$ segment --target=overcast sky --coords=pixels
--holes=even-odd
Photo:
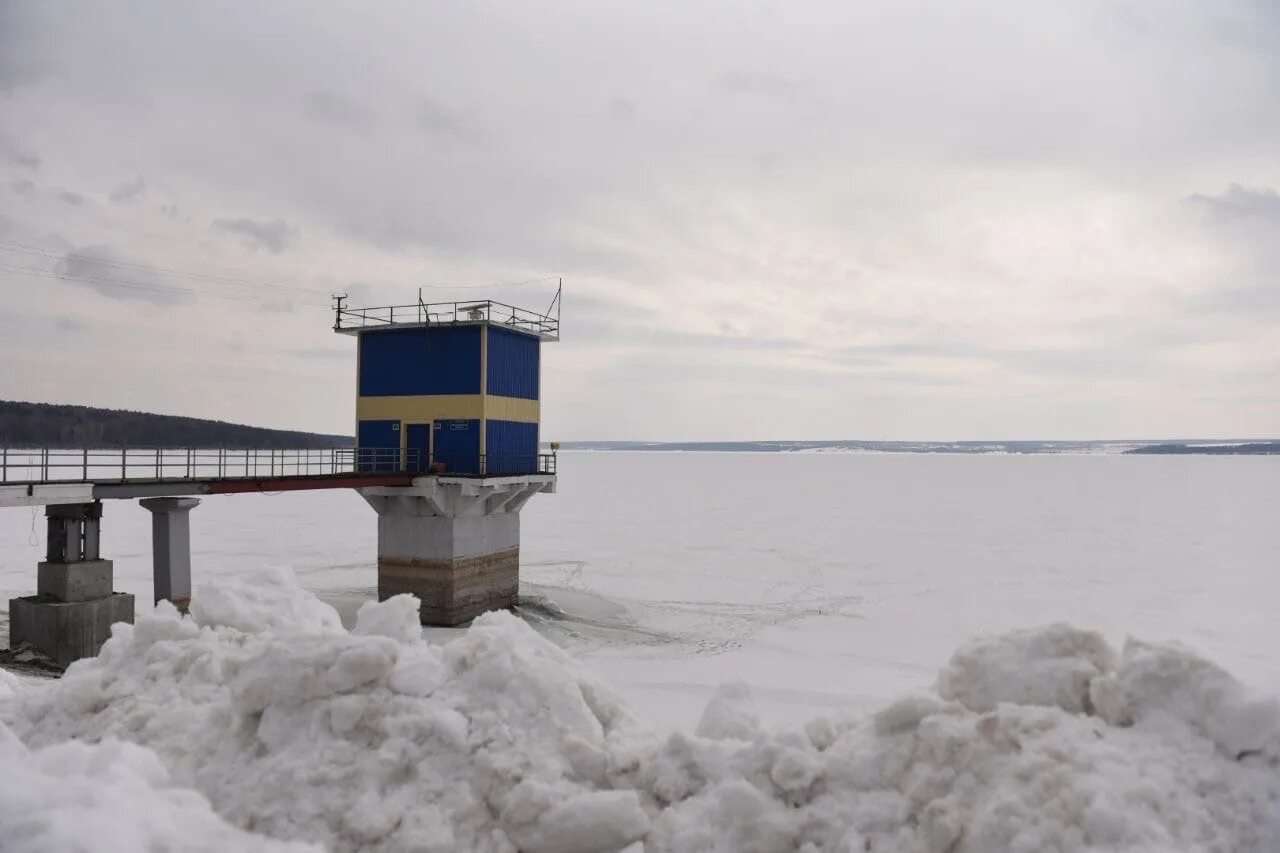
[[[544,439],[903,439],[1278,436],[1280,424],[1280,2],[891,2],[256,3],[0,3],[0,398],[132,408],[315,431],[352,431],[355,343],[332,332],[327,293],[351,292],[353,305],[440,299],[486,296],[541,308],[552,300],[553,282],[485,290],[444,289],[564,276],[564,341],[544,348]]]

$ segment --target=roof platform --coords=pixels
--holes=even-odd
[[[546,313],[491,300],[427,303],[420,300],[417,304],[355,308],[345,305],[346,296],[335,296],[335,316],[334,331],[343,334],[357,335],[367,332],[396,328],[414,328],[477,325],[493,325],[529,335],[548,342],[558,341],[560,329],[560,290]]]

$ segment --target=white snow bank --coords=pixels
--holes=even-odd
[[[1126,726],[1141,722],[1159,726],[1163,721],[1175,728],[1186,726],[1208,737],[1229,757],[1236,758],[1256,753],[1274,762],[1280,759],[1280,703],[1274,698],[1249,696],[1240,684],[1224,670],[1184,649],[1168,646],[1155,646],[1131,639],[1125,645],[1120,669],[1094,681],[1091,688],[1092,701],[1101,717],[1113,725]]]
[[[298,586],[290,569],[270,566],[265,569],[220,576],[216,580],[197,584],[190,606],[191,613],[199,624],[212,627],[223,626],[250,633],[273,631],[283,632],[337,634],[344,633],[338,612]]]
[[[972,641],[957,651],[938,677],[937,689],[942,698],[954,700],[973,711],[992,711],[1002,702],[1055,706],[1071,712],[1090,710],[1089,688],[1091,680],[1114,667],[1115,654],[1100,634],[1078,630],[1061,623],[1043,628],[1012,632],[1005,635]]]
[[[113,739],[93,745],[70,741],[30,751],[0,723],[0,848],[9,853],[133,853],[148,850],[187,851],[260,851],[264,853],[315,853],[320,849],[308,844],[278,841],[247,833],[230,825],[213,811],[207,799],[192,789],[174,787],[165,768],[152,750]]]
[[[878,851],[1137,850],[1266,851],[1280,849],[1280,729],[1274,704],[1250,698],[1230,676],[1182,649],[1131,644],[1119,658],[1097,635],[1059,626],[980,641],[961,649],[939,678],[939,694],[908,697],[865,719],[814,719],[800,731],[761,730],[745,685],[726,687],[710,703],[695,734],[660,736],[634,721],[613,694],[563,652],[508,614],[490,614],[444,647],[423,643],[412,598],[363,606],[354,634],[338,631],[284,574],[270,581],[299,622],[256,619],[257,634],[234,629],[250,607],[222,608],[205,628],[165,607],[117,631],[97,659],[75,664],[59,683],[0,701],[0,715],[34,751],[74,738],[90,742],[119,737],[153,749],[176,783],[196,788],[230,824],[276,838],[315,841],[332,850],[598,851],[643,845],[644,851],[874,850]],[[222,601],[238,600],[256,585],[248,579]]]

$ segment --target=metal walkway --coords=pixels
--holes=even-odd
[[[5,448],[0,448],[0,507],[84,502],[111,499],[411,485],[414,479],[430,473],[458,477],[487,477],[555,473],[555,454],[544,454],[519,460],[519,470],[513,470],[512,460],[488,460],[480,456],[477,471],[450,471],[418,458],[417,452],[390,448],[239,449],[178,448]]]
[[[261,449],[133,448],[43,448],[0,448],[0,506],[49,504],[111,499],[359,487],[367,485],[409,485],[417,472],[407,468],[399,450],[358,448]]]

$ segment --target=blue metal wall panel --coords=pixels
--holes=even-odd
[[[539,374],[540,340],[534,337],[491,325],[489,329],[487,380],[487,393],[491,395],[539,400]]]
[[[471,420],[438,420],[434,422],[434,453],[432,461],[445,464],[446,473],[480,473],[480,419]]]
[[[405,443],[406,457],[405,461],[407,467],[418,472],[426,472],[429,467],[431,451],[431,440],[432,424],[406,424],[405,429],[407,434]]]
[[[397,470],[399,466],[398,453],[400,446],[399,422],[392,420],[361,420],[358,425],[357,447],[362,451],[378,451],[362,453],[358,462],[361,471],[384,471]]]
[[[538,424],[499,420],[487,420],[486,425],[486,474],[519,473],[534,473],[537,468],[538,438]]]
[[[367,331],[360,334],[360,373],[358,385],[360,396],[388,396],[478,394],[481,389],[481,351],[479,326],[459,326]]]

